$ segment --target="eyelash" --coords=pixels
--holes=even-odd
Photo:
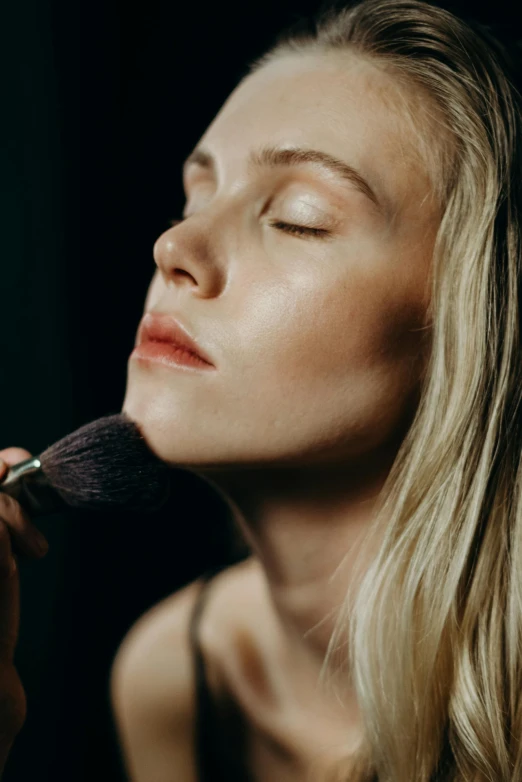
[[[313,238],[324,239],[331,233],[327,229],[323,229],[308,227],[287,223],[283,221],[271,221],[268,225],[298,236],[309,236]],[[173,227],[181,223],[185,218],[171,219],[168,224]]]

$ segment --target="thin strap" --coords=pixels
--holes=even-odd
[[[195,670],[196,705],[195,738],[194,744],[198,774],[197,778],[199,782],[225,782],[226,777],[222,775],[223,759],[223,743],[219,741],[219,735],[220,716],[208,685],[205,662],[200,643],[198,632],[202,613],[208,598],[209,588],[213,577],[227,566],[220,565],[207,570],[203,575],[203,584],[193,609],[190,624],[190,641],[193,654]]]
[[[250,774],[247,769],[245,754],[245,726],[242,716],[233,701],[226,696],[218,704],[213,698],[207,679],[205,662],[198,635],[198,629],[204,607],[206,603],[212,578],[230,565],[212,567],[203,574],[203,584],[195,604],[190,624],[190,636],[195,668],[196,705],[195,734],[194,746],[196,755],[197,775],[198,782],[252,782]]]

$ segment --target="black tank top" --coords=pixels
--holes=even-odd
[[[245,726],[239,710],[231,700],[216,701],[209,688],[206,672],[205,659],[201,649],[198,631],[201,618],[213,577],[230,565],[226,564],[214,567],[203,574],[203,585],[196,601],[190,623],[190,642],[194,661],[196,706],[194,746],[196,758],[198,782],[253,782],[246,766]]]

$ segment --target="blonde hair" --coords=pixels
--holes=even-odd
[[[317,18],[314,32],[284,33],[269,51],[250,66],[250,73],[281,56],[347,50],[366,58],[426,98],[427,120],[418,128],[441,207],[441,222],[434,247],[429,330],[431,345],[417,411],[385,483],[372,532],[380,535],[376,552],[354,595],[347,595],[329,645],[322,674],[334,670],[333,658],[343,646],[366,730],[363,743],[335,778],[347,782],[470,782],[522,780],[522,361],[520,343],[522,285],[520,216],[522,212],[522,100],[516,86],[516,63],[485,27],[420,0],[367,0],[338,10],[331,8]],[[426,141],[430,123],[441,149]],[[422,115],[405,111],[405,119],[419,123]]]

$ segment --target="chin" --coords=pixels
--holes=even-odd
[[[163,461],[169,464],[181,463],[187,455],[182,445],[183,441],[187,441],[185,427],[176,425],[176,421],[172,418],[172,404],[167,408],[157,399],[152,400],[150,396],[145,398],[139,394],[127,393],[122,408],[122,412],[129,416],[136,424],[152,452]]]
[[[213,457],[219,458],[220,453],[212,454],[212,450],[220,451],[219,444],[209,431],[201,416],[191,416],[183,409],[174,405],[172,398],[129,393],[125,397],[121,412],[126,413],[137,425],[149,448],[159,459],[173,467],[189,469],[193,466],[207,466],[211,467],[215,464]]]

